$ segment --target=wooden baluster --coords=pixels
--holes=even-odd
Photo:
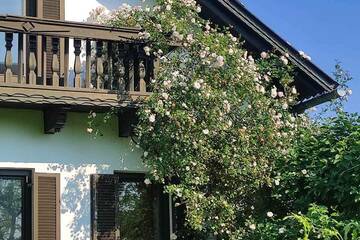
[[[81,62],[80,58],[81,50],[81,40],[77,39],[74,39],[74,44],[75,52],[74,50],[75,56],[74,68],[75,76],[75,81],[74,79],[75,84],[75,88],[80,88],[81,86]]]
[[[21,84],[25,84],[24,73],[24,49],[24,38],[22,33],[19,33],[18,36],[18,83]]]
[[[42,39],[42,57],[43,61],[42,68],[42,78],[43,78],[42,82],[45,87],[48,84],[47,79],[47,61],[47,50],[48,38],[47,36],[43,36]]]
[[[125,69],[124,60],[122,59],[120,59],[119,68],[119,74],[118,85],[118,89],[116,89],[120,92],[118,93],[124,93],[125,91],[126,86],[125,79],[125,73],[126,73]]]
[[[111,89],[110,90],[114,89],[114,84],[113,77],[114,79],[113,72],[113,44],[112,42],[108,42],[107,45],[107,50],[108,68],[108,85],[107,89]]]
[[[152,84],[153,79],[155,79],[155,74],[156,60],[159,58],[153,57],[146,57],[146,75],[145,79],[146,85],[146,90],[147,92],[151,92],[152,91],[151,86],[152,88],[151,82]]]
[[[36,82],[37,76],[35,72],[35,70],[37,66],[37,62],[35,54],[36,54],[37,43],[36,39],[37,40],[36,36],[32,35],[30,35],[29,38],[29,50],[30,50],[28,63],[29,65],[29,84],[32,85],[36,85]]]
[[[86,61],[85,78],[85,88],[91,88],[91,42],[92,41],[88,40],[86,42]]]
[[[52,61],[52,86],[58,87],[60,78],[59,77],[60,66],[58,57],[59,45],[59,38],[52,38],[52,54],[53,52]]]
[[[47,38],[43,36],[39,35],[37,35],[37,44],[36,59],[37,65],[36,69],[37,79],[36,84],[39,84],[39,79],[43,78],[43,81],[45,80],[45,83],[43,82],[43,85],[46,85],[47,74],[46,69],[47,60],[46,55],[44,52],[46,53],[47,49],[46,48],[46,42],[44,45],[43,41],[47,41]],[[41,48],[44,46],[45,46],[45,48]],[[46,58],[41,58],[44,56]]]
[[[127,88],[127,90],[130,91],[134,91],[135,89],[135,77],[134,70],[135,64],[134,53],[135,49],[134,48],[129,46],[128,51],[128,53],[126,57],[126,66],[125,64],[127,83],[126,82]]]
[[[119,93],[125,93],[126,86],[125,75],[126,72],[125,67],[125,63],[126,49],[125,45],[121,44],[118,45],[119,59],[119,74],[118,85],[118,89]]]
[[[13,62],[11,48],[12,50],[13,43],[12,45],[13,37],[13,33],[6,33],[5,36],[6,45],[5,43],[6,50],[5,59],[5,76],[4,81],[9,83],[12,82],[12,66]]]
[[[69,68],[69,38],[65,38],[64,41],[64,87],[67,87],[68,85]]]
[[[98,41],[96,44],[96,81],[97,89],[99,89],[103,88],[102,78],[103,76],[104,71],[103,62],[103,58],[102,60],[103,54],[103,43],[102,41]]]
[[[139,78],[140,84],[139,82],[140,87],[139,89],[141,93],[147,92],[146,91],[146,85],[147,85],[145,80],[146,74],[146,70],[145,66],[144,59],[140,59],[139,66]]]

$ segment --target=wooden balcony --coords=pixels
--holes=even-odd
[[[76,111],[100,110],[112,107],[123,107],[136,104],[140,100],[149,95],[149,83],[154,76],[156,60],[144,54],[143,48],[145,43],[139,38],[140,28],[113,28],[99,25],[13,16],[0,16],[0,32],[4,32],[5,42],[5,60],[0,62],[0,106],[14,106],[46,109],[61,108]]]

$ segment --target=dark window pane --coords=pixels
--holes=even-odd
[[[121,240],[150,240],[155,239],[155,223],[154,194],[152,188],[139,181],[140,182],[121,182],[117,188],[117,195],[118,199],[117,204],[117,211],[116,221]]]
[[[23,192],[24,180],[21,178],[16,178],[0,177],[0,240],[22,240],[22,214]]]

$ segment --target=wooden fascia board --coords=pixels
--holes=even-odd
[[[298,51],[295,49],[254,16],[239,3],[234,0],[219,0],[213,1],[199,0],[202,4],[218,13],[219,17],[223,18],[224,22],[228,22],[231,14],[239,21],[243,23],[261,39],[264,43],[264,45],[269,45],[281,52],[283,54],[288,53],[290,61],[301,71],[305,73],[308,77],[314,81],[310,84],[316,84],[322,89],[319,93],[329,92],[337,88],[338,84],[329,76],[311,62],[301,57]],[[233,22],[233,26],[236,30],[236,22]],[[258,49],[261,51],[266,49]]]
[[[77,89],[64,87],[55,89],[50,87],[42,86],[33,86],[5,83],[0,83],[0,104],[10,104],[47,106],[52,105],[69,106],[74,108],[78,107],[97,108],[116,108],[125,107],[131,105],[139,105],[145,99],[152,93],[127,92],[123,94],[120,94],[115,91],[87,89]]]

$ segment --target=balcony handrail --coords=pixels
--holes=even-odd
[[[9,15],[0,15],[0,31],[9,32],[28,34],[32,34],[56,37],[68,37],[85,40],[102,40],[134,42],[141,42],[139,35],[141,28],[131,27],[111,27],[103,25],[68,21],[55,20],[32,17],[28,17]]]

